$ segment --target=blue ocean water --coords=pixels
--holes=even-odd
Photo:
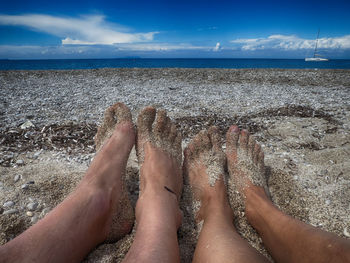
[[[304,59],[165,59],[127,58],[125,59],[61,59],[39,60],[0,60],[0,70],[54,70],[77,69],[117,68],[271,68],[294,69],[350,69],[350,60],[336,59],[323,62],[305,62]]]

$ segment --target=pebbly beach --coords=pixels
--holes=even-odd
[[[193,69],[168,68],[158,69],[136,68],[116,69],[21,71],[0,71],[0,124],[0,244],[6,243],[42,218],[72,191],[88,167],[96,151],[93,139],[106,108],[118,101],[125,103],[132,111],[134,121],[142,107],[150,105],[166,110],[183,135],[183,148],[201,130],[216,124],[223,135],[231,124],[235,124],[253,134],[264,150],[267,169],[267,183],[272,200],[284,212],[307,223],[346,238],[350,238],[350,70],[296,69]],[[185,179],[181,207],[184,214],[183,223],[178,232],[182,262],[191,262],[200,227],[195,223],[193,214],[194,206],[191,202],[191,190]],[[100,245],[87,256],[84,262],[121,262],[133,239],[134,231],[116,243]],[[229,193],[230,204],[235,214],[235,225],[239,233],[261,252],[271,259],[258,235],[246,220],[243,209],[235,200],[234,193]],[[138,196],[138,164],[134,149],[127,166],[128,190],[134,206]]]

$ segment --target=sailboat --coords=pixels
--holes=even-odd
[[[319,53],[318,55],[317,53],[317,49],[319,34],[320,30],[318,30],[318,32],[316,40],[314,53],[313,57],[309,58],[305,58],[305,61],[327,61],[330,59],[320,57]]]

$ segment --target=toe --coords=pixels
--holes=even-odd
[[[222,149],[222,145],[220,137],[218,128],[215,126],[211,126],[208,130],[209,138],[214,150],[217,151],[221,151]]]
[[[120,102],[118,102],[112,106],[115,116],[116,114],[117,119],[117,123],[126,122],[126,121],[131,122],[132,122],[132,117],[130,109],[124,104]]]
[[[174,123],[172,123],[170,128],[170,132],[169,137],[171,143],[172,141],[172,144],[175,140],[178,134],[176,126]]]
[[[249,132],[246,130],[242,130],[240,134],[239,141],[239,148],[243,150],[243,152],[247,154],[248,152],[248,148]]]
[[[154,130],[153,130],[156,136],[160,137],[164,137],[164,133],[166,129],[167,123],[167,116],[166,111],[161,109],[157,111],[157,116],[154,128]]]
[[[261,147],[257,142],[254,147],[253,155],[252,160],[253,158],[253,163],[256,165],[258,165],[258,160],[259,154],[261,150]]]
[[[180,155],[182,154],[182,136],[180,132],[177,132],[177,135],[174,141],[174,144],[173,144],[175,148]]]
[[[248,153],[251,160],[253,161],[254,155],[255,143],[256,145],[255,138],[253,136],[249,136],[248,143],[247,148],[248,146]]]
[[[153,107],[149,106],[149,107],[144,108],[140,113],[137,120],[138,131],[138,135],[142,137],[143,138],[149,139],[152,131],[152,125],[154,121],[156,113],[156,109]]]
[[[197,136],[197,144],[198,148],[202,148],[203,149],[208,150],[212,148],[212,145],[209,136],[208,132],[206,130],[201,130]]]
[[[194,152],[194,148],[195,150],[194,146],[193,139],[186,147],[184,151],[184,162],[189,160],[192,159]]]
[[[103,120],[104,125],[111,127],[113,127],[117,122],[117,120],[115,112],[115,105],[117,104],[114,104],[107,109],[104,114],[104,122]]]
[[[169,117],[167,115],[166,119],[166,122],[164,132],[164,136],[166,136],[169,140],[170,142],[171,129],[172,123]]]
[[[261,149],[258,156],[258,167],[261,172],[264,172],[265,170],[264,157],[264,153]]]
[[[238,141],[240,133],[238,126],[234,125],[230,127],[226,134],[226,142],[227,150],[230,152],[236,152],[237,150]]]

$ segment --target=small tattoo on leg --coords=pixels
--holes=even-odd
[[[170,189],[166,186],[164,186],[165,189],[171,193],[175,194],[176,196],[175,192]]]

